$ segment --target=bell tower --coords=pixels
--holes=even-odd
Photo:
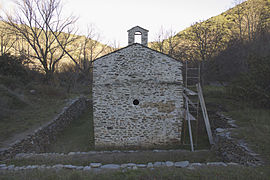
[[[135,35],[141,35],[141,44],[145,46],[149,45],[148,44],[148,33],[149,31],[140,27],[141,26],[136,26],[132,28],[127,31],[128,33],[128,45],[130,45],[134,43],[135,43]]]

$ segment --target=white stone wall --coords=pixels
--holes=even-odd
[[[182,95],[182,71],[181,73],[182,64],[166,55],[160,53],[138,44],[134,44],[125,48],[98,59],[94,62],[93,79],[93,97],[94,121],[95,143],[96,147],[109,146],[143,146],[162,145],[176,143],[180,144],[181,135],[183,98]],[[132,105],[135,99],[139,100],[139,105]]]

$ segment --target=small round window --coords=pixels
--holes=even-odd
[[[135,99],[133,102],[134,105],[138,105],[139,104],[139,100]]]

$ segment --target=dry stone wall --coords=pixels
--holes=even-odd
[[[84,97],[82,97],[71,101],[69,105],[63,109],[63,110],[55,119],[36,130],[34,133],[30,134],[25,138],[12,144],[9,148],[1,150],[0,153],[0,159],[13,158],[16,154],[20,153],[35,152],[37,153],[46,151],[46,149],[47,145],[54,141],[56,137],[57,134],[63,130],[69,125],[71,121],[77,118],[86,108],[89,103]]]
[[[95,143],[96,147],[112,146],[116,147],[121,146],[143,146],[162,145],[176,143],[180,144],[181,135],[183,98],[182,95],[182,63],[164,54],[155,51],[139,44],[134,44],[96,60],[94,64],[93,79],[93,98]]]

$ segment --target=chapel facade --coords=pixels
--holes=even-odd
[[[148,30],[136,26],[128,31],[128,46],[106,55],[99,58],[94,61],[93,72],[93,109],[95,144],[96,147],[124,147],[133,146],[146,147],[158,145],[176,144],[180,144],[183,118],[183,90],[182,63],[176,59],[147,47],[148,41]],[[139,34],[141,37],[141,43],[135,43],[135,36]]]

